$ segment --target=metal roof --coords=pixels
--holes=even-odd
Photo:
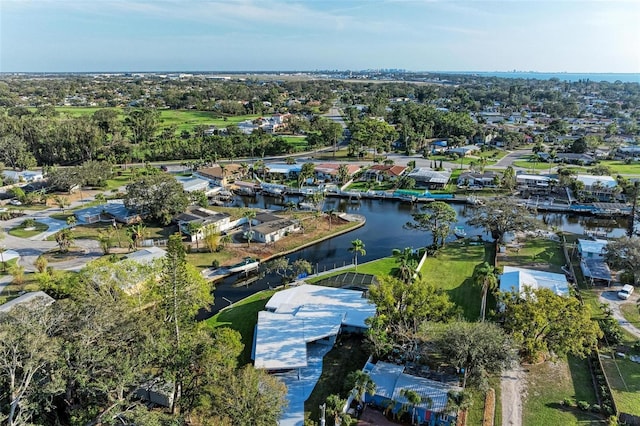
[[[544,288],[549,289],[559,296],[569,296],[569,285],[564,274],[559,274],[529,269],[508,266],[504,266],[503,273],[500,277],[500,284],[499,289],[503,292],[510,292],[523,293],[526,286],[534,290]]]

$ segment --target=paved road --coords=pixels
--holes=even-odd
[[[531,150],[516,150],[511,152],[502,158],[495,164],[490,166],[492,168],[506,168],[513,165],[514,162],[521,159],[525,155],[531,154]]]

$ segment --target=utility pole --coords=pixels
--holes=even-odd
[[[634,235],[635,225],[635,220],[637,209],[638,191],[640,183],[638,180],[634,184],[633,197],[633,201],[631,215],[627,232],[627,235],[630,239]]]

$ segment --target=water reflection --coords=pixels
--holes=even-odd
[[[301,258],[308,260],[316,270],[322,271],[349,264],[352,260],[352,255],[348,250],[353,239],[360,239],[364,242],[367,254],[360,261],[365,262],[389,256],[394,248],[420,247],[432,244],[432,237],[429,233],[405,228],[405,224],[412,219],[411,213],[417,211],[420,206],[400,202],[365,199],[356,201],[334,198],[325,198],[324,210],[332,209],[337,212],[358,213],[368,218],[366,224],[361,228],[314,245],[288,256],[291,262]],[[542,213],[537,216],[550,226],[562,231],[581,234],[586,230],[606,231],[609,237],[619,237],[624,235],[628,220],[621,218],[600,218],[553,213]],[[215,304],[209,312],[201,312],[200,318],[205,318],[234,301],[279,283],[279,277],[270,274],[248,286],[233,286],[238,277],[229,277],[219,284],[215,292]],[[302,199],[298,196],[289,196],[281,198],[258,195],[254,197],[237,197],[227,205],[239,207],[251,207],[283,210],[290,201],[297,205]],[[480,236],[487,238],[484,230],[468,225],[467,220],[472,215],[474,207],[466,204],[452,204],[458,215],[458,226],[463,226],[469,237]]]

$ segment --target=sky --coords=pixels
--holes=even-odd
[[[640,73],[640,0],[509,0],[493,1],[471,0],[310,0],[302,1],[278,0],[0,0],[0,72],[182,71],[351,70],[394,68],[415,71],[507,71]]]

